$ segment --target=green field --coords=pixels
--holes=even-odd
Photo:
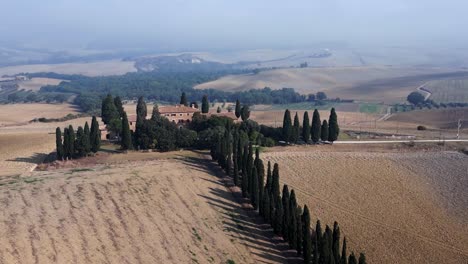
[[[431,99],[439,103],[448,103],[452,102],[463,103],[468,103],[468,79],[456,79],[454,80],[443,80],[433,81],[428,83],[425,88],[432,92]]]
[[[359,104],[359,112],[364,113],[368,113],[372,114],[377,113],[381,113],[382,109],[382,105],[381,104],[365,103],[361,103],[363,104]]]

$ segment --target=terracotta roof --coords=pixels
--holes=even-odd
[[[159,107],[159,111],[161,114],[176,113],[192,113],[199,112],[200,110],[190,107],[182,105],[176,105],[174,106],[161,106]]]

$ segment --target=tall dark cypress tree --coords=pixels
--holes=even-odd
[[[241,109],[241,117],[242,121],[247,121],[249,119],[250,115],[250,110],[248,105],[244,105]]]
[[[317,109],[315,109],[313,113],[312,123],[311,128],[311,137],[313,142],[316,143],[318,142],[320,138],[321,122],[319,113]]]
[[[341,256],[340,264],[348,264],[347,253],[346,237],[344,237],[343,242]]]
[[[56,129],[56,156],[57,160],[63,160],[64,156],[64,149],[62,141],[62,135],[61,130],[58,126]]]
[[[252,168],[251,179],[252,177],[252,188],[251,199],[254,210],[257,210],[259,206],[259,198],[258,179],[257,172],[256,168]]]
[[[304,141],[304,142],[308,143],[310,140],[310,131],[311,133],[310,122],[308,112],[309,111],[305,111],[304,113],[303,122],[302,137]]]
[[[270,191],[271,193],[272,183],[272,176],[271,163],[272,162],[268,161],[267,168],[267,178],[265,186],[267,189],[269,194]]]
[[[274,166],[272,174],[272,186],[271,193],[273,194],[273,198],[272,202],[275,206],[277,202],[279,202],[276,197],[280,197],[280,192],[279,173],[279,167],[277,163],[275,163]]]
[[[90,133],[90,129],[87,121],[85,122],[84,131],[84,135],[86,138],[84,142],[85,146],[84,144],[85,151],[87,155],[91,152],[91,148]]]
[[[323,235],[321,243],[319,244],[320,254],[319,259],[319,263],[330,263],[331,259],[331,242],[328,236],[329,232],[331,235],[331,230],[328,225],[327,225],[325,229],[325,233]]]
[[[151,118],[152,121],[154,121],[158,120],[161,114],[160,115],[158,104],[155,103],[153,106]]]
[[[291,115],[289,109],[286,109],[284,114],[282,132],[283,139],[285,142],[289,142],[291,141],[292,133],[292,126]]]
[[[298,205],[295,211],[296,215],[296,250],[298,254],[298,255],[302,255],[302,249],[303,245],[302,236],[302,230],[302,208],[299,206]]]
[[[288,238],[289,244],[291,248],[296,248],[297,238],[296,213],[297,203],[295,193],[294,189],[293,191],[292,189],[290,193],[289,208],[290,212],[289,213],[289,217],[288,228],[289,226],[288,234]]]
[[[300,133],[301,133],[300,129],[300,125],[299,118],[297,112],[296,113],[294,119],[292,135],[292,142],[297,143],[300,138]]]
[[[69,144],[70,158],[73,158],[75,154],[75,141],[76,139],[75,132],[72,125],[69,125],[68,131],[69,135]]]
[[[308,208],[305,204],[302,216],[302,248],[304,263],[309,264],[311,264],[310,263],[312,259],[312,245],[310,227],[310,213]]]
[[[317,249],[316,247],[318,259],[320,259],[320,255],[322,250],[322,247],[323,233],[320,220],[317,220],[315,230],[315,235],[317,242]]]
[[[64,159],[68,160],[70,157],[71,156],[70,151],[70,140],[69,136],[68,128],[64,128],[64,132],[63,134],[64,140],[63,138]]]
[[[114,104],[118,113],[119,113],[120,118],[123,118],[124,109],[123,106],[121,99],[119,96],[116,96],[114,99]]]
[[[82,127],[80,126],[79,126],[77,131],[75,143],[75,152],[77,153],[78,157],[82,157],[86,155],[84,145],[84,131]]]
[[[270,195],[267,188],[265,186],[264,190],[264,194],[265,194],[263,198],[263,217],[267,223],[271,223],[270,214]]]
[[[290,204],[289,206],[290,200],[290,195],[288,187],[289,186],[285,184],[284,186],[283,184],[282,197],[282,201],[281,201],[283,208],[283,217],[282,221],[283,225],[282,232],[283,238],[285,241],[289,241],[289,229],[290,209]]]
[[[349,257],[348,262],[348,264],[357,264],[357,262],[356,258],[354,254],[354,252],[352,252]]]
[[[315,235],[312,236],[312,263],[315,264],[319,264],[319,246],[318,241],[319,237],[316,231]]]
[[[249,153],[247,144],[246,146],[245,144],[243,152],[244,156],[243,160],[242,177],[241,181],[242,179],[241,185],[242,195],[244,198],[247,197],[248,191],[248,180],[249,182],[247,165],[248,163],[248,159]]]
[[[138,116],[142,118],[142,120],[145,120],[147,116],[147,107],[146,102],[145,102],[143,97],[141,95],[138,100],[136,110],[137,116],[138,118]]]
[[[274,226],[274,231],[276,235],[281,235],[283,230],[283,227],[284,225],[282,220],[284,219],[284,209],[281,202],[277,202],[275,208],[275,218],[274,216],[275,221]],[[280,198],[281,197],[277,197],[276,200],[279,200]]]
[[[122,130],[121,147],[123,150],[127,150],[132,149],[133,146],[132,141],[131,134],[127,115],[124,111],[122,121]]]
[[[241,107],[240,102],[237,98],[236,102],[235,111],[235,115],[238,119],[241,115]]]
[[[202,99],[202,113],[208,113],[209,111],[209,103],[208,98],[205,94]]]
[[[335,220],[333,228],[333,233],[332,250],[334,259],[337,264],[340,262],[340,229],[338,224]]]
[[[328,133],[329,131],[328,141],[333,142],[337,140],[338,139],[339,131],[340,131],[338,123],[337,116],[335,109],[336,108],[332,108],[330,113],[329,122],[328,121],[329,125]]]
[[[113,119],[118,119],[120,116],[115,104],[114,99],[113,99],[111,94],[108,94],[104,99],[102,102],[101,111],[102,120],[105,124],[109,124]]]
[[[323,122],[321,128],[321,140],[324,141],[328,141],[329,134],[328,131],[329,128],[327,120],[323,120]]]
[[[253,167],[254,169],[253,152],[253,144],[251,143],[249,143],[248,156],[247,163],[247,167],[248,191],[249,195],[251,195],[253,191],[252,186],[253,188],[252,171]]]
[[[188,106],[188,102],[186,97],[186,93],[184,92],[183,91],[181,97],[180,101],[180,105]]]
[[[359,259],[358,263],[361,264],[366,264],[366,258],[364,253],[360,253]]]
[[[263,199],[264,180],[265,174],[263,162],[261,159],[259,159],[256,166],[257,172],[258,182],[259,200],[260,201],[264,200]],[[263,207],[262,203],[259,203],[259,211],[263,211]]]
[[[269,212],[270,210],[270,214],[269,218],[272,220],[270,222],[272,226],[273,228],[277,222],[276,215],[276,207],[275,200],[278,198],[275,198],[273,193],[271,192],[270,191],[270,196],[269,201],[270,199],[270,207]]]
[[[99,151],[101,142],[101,133],[99,128],[99,124],[95,116],[92,117],[90,136],[91,150],[91,151],[95,153],[98,151]]]

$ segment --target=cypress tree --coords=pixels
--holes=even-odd
[[[102,102],[101,111],[101,113],[102,119],[105,124],[109,124],[113,119],[116,119],[120,117],[119,113],[117,109],[111,94],[108,94],[104,99]]]
[[[319,237],[316,231],[316,233],[312,238],[313,243],[312,244],[312,263],[314,264],[318,264],[319,262],[319,248],[318,241]]]
[[[298,205],[295,211],[296,217],[296,250],[298,254],[298,255],[302,255],[302,249],[303,245],[302,236],[302,208],[299,206]]]
[[[249,182],[248,175],[247,164],[249,152],[248,151],[248,145],[244,146],[244,157],[243,161],[242,178],[241,187],[242,191],[242,195],[244,198],[247,197],[248,187],[248,180]]]
[[[271,163],[272,162],[268,161],[267,168],[267,180],[265,185],[266,189],[267,187],[268,193],[271,192],[272,184],[272,178]]]
[[[356,258],[354,254],[354,253],[353,251],[349,257],[348,262],[348,264],[357,264],[357,262]]]
[[[237,98],[236,102],[235,111],[235,115],[238,119],[241,115],[241,107],[240,102]]]
[[[99,128],[99,124],[95,116],[92,117],[90,136],[91,150],[91,151],[95,153],[100,149],[101,137],[101,133]]]
[[[253,158],[253,144],[251,143],[249,143],[248,153],[247,166],[248,190],[249,194],[252,194],[253,191],[252,186],[253,188],[252,172],[253,167],[254,169]]]
[[[316,250],[317,256],[320,256],[322,249],[322,241],[323,236],[321,224],[320,220],[317,220],[316,225],[315,231],[315,235],[317,242],[317,246]],[[319,257],[318,258],[319,260]]]
[[[336,221],[334,222],[333,231],[332,250],[335,263],[339,263],[340,261],[340,244],[339,246],[340,240],[340,229],[338,224]]]
[[[64,132],[63,147],[64,151],[63,154],[65,159],[67,160],[69,159],[71,155],[70,154],[70,140],[69,135],[68,128],[64,128]]]
[[[279,175],[279,167],[277,163],[275,163],[274,166],[272,174],[272,191],[271,191],[275,199],[280,196],[280,192]],[[277,200],[273,201],[276,202],[276,201]]]
[[[329,127],[328,131],[329,133],[328,137],[328,141],[333,142],[337,140],[338,139],[339,131],[339,127],[337,117],[337,115],[335,111],[335,108],[332,108],[330,113],[329,122]]]
[[[265,196],[264,194],[263,203],[263,216],[265,220],[267,223],[271,223],[270,214],[271,216],[270,209],[270,195],[268,192],[267,188],[265,186],[264,190]]]
[[[293,127],[292,138],[292,142],[297,143],[300,137],[300,124],[297,112],[296,113],[294,119]]]
[[[202,113],[208,113],[209,111],[209,103],[208,98],[205,94],[202,99]]]
[[[69,150],[70,158],[73,158],[75,154],[75,141],[76,139],[75,132],[72,125],[69,125],[68,131],[69,135]]]
[[[328,134],[328,129],[329,129],[327,120],[323,120],[323,122],[321,128],[321,140],[324,141],[328,141],[329,133]]]
[[[346,237],[344,237],[343,242],[341,255],[341,259],[339,263],[342,264],[348,264],[347,253]]]
[[[290,204],[289,206],[290,200],[290,195],[288,187],[289,186],[285,184],[284,186],[283,184],[282,197],[282,201],[281,201],[283,209],[283,217],[282,221],[283,225],[282,232],[283,238],[285,241],[289,241],[289,225],[288,225],[290,217]]]
[[[292,134],[292,128],[291,117],[289,109],[286,109],[284,114],[282,132],[283,140],[286,142],[290,142]]]
[[[185,92],[182,92],[181,98],[180,101],[180,105],[188,106],[188,103]]]
[[[143,96],[139,97],[136,109],[137,117],[139,117],[143,120],[142,121],[146,119],[147,115],[147,106],[145,102]]]
[[[302,248],[304,263],[308,264],[311,262],[312,256],[312,245],[310,227],[310,213],[308,208],[305,204],[302,216]]]
[[[63,160],[64,156],[64,149],[62,141],[62,135],[61,130],[58,126],[56,129],[56,156],[57,160]]]
[[[152,121],[155,121],[159,119],[160,115],[159,108],[157,104],[155,103],[153,106],[151,118]]]
[[[83,140],[85,136],[84,135],[84,131],[82,127],[80,126],[79,126],[77,131],[75,145],[75,150],[79,157],[85,156],[86,152],[85,154],[84,144]]]
[[[270,203],[269,202],[270,206],[269,212],[270,210],[270,216],[269,216],[272,227],[274,227],[277,222],[277,219],[275,218],[276,214],[276,207],[274,195],[271,191],[269,199]]]
[[[122,121],[122,130],[121,147],[123,150],[127,150],[132,149],[133,146],[132,141],[129,124],[127,116],[127,115],[124,111]]]
[[[362,264],[366,264],[366,258],[364,253],[360,253],[359,260],[359,262],[357,263]]]
[[[313,113],[312,123],[311,128],[311,137],[313,142],[316,143],[319,141],[320,137],[321,124],[319,112],[316,108]]]
[[[249,119],[250,115],[250,113],[249,106],[245,105],[241,108],[241,117],[242,121],[247,121]]]
[[[265,176],[263,175],[265,174],[264,169],[263,161],[260,159],[259,159],[256,166],[257,172],[258,182],[259,200],[260,201],[264,200],[263,199],[263,195],[264,179]],[[259,210],[262,211],[263,209],[262,203],[260,203],[259,206]]]
[[[118,113],[119,113],[120,118],[123,118],[124,109],[123,106],[121,99],[119,96],[116,96],[114,99],[114,104]]]
[[[277,202],[275,208],[275,215],[274,219],[275,219],[274,231],[276,235],[281,235],[283,230],[283,227],[284,225],[282,220],[284,219],[284,209],[281,202]],[[276,200],[280,200],[280,197],[277,197]]]
[[[87,121],[85,122],[84,131],[84,136],[87,138],[84,141],[84,146],[86,154],[87,156],[91,151],[90,133],[90,129]]]
[[[240,137],[240,132],[239,135],[237,145],[237,161],[239,170],[241,170],[243,167],[243,152],[242,141]]]
[[[319,261],[320,264],[324,263],[325,264],[330,262],[331,260],[331,248],[330,241],[328,238],[328,233],[331,233],[331,231],[328,225],[327,225],[325,229],[325,233],[323,235],[321,243],[319,245],[320,252]]]
[[[259,198],[258,179],[257,172],[256,168],[252,168],[252,172],[251,176],[252,180],[252,188],[251,199],[254,210],[257,210],[259,206]]]
[[[310,139],[310,132],[311,132],[309,116],[307,111],[304,112],[303,122],[303,126],[302,135],[304,142],[308,143]]]
[[[289,244],[291,248],[296,248],[297,237],[296,222],[296,213],[297,203],[295,193],[294,189],[293,191],[292,189],[290,193],[289,208],[290,212],[289,213],[289,217],[288,228],[289,226],[288,234],[288,238]]]

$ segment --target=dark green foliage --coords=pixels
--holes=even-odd
[[[276,218],[276,207],[275,200],[277,200],[277,198],[273,197],[273,193],[271,191],[270,193],[269,198],[270,204],[269,202],[270,206],[269,212],[270,210],[270,214],[269,218],[271,219],[271,223],[272,227],[276,227],[275,226],[278,222],[276,221],[280,221]]]
[[[284,217],[284,210],[281,202],[277,202],[275,208],[274,223],[273,227],[275,234],[280,235],[282,234],[284,225],[283,221]],[[275,200],[279,201],[281,197],[277,197]]]
[[[244,105],[241,110],[241,118],[243,122],[244,120],[244,122],[248,120],[250,116],[250,110],[248,105]]]
[[[329,128],[328,133],[329,131],[328,141],[333,142],[337,140],[338,139],[339,131],[340,131],[339,128],[338,122],[337,115],[334,108],[332,108],[331,111],[329,119]]]
[[[423,103],[425,101],[425,97],[420,93],[415,91],[416,92],[411,92],[407,97],[407,101],[414,105],[417,105]]]
[[[348,264],[347,253],[346,237],[344,237],[343,242],[341,256],[341,258],[339,263],[342,264]]]
[[[271,192],[272,184],[272,176],[271,163],[272,162],[268,161],[267,168],[267,180],[265,185],[266,189],[267,187],[268,193]]]
[[[315,109],[313,113],[313,116],[311,128],[311,138],[314,143],[316,143],[318,142],[320,138],[321,122],[319,113],[317,109]]]
[[[263,200],[263,189],[264,185],[265,171],[263,163],[264,162],[260,159],[259,158],[256,164],[257,173],[258,181],[259,201],[261,201]],[[259,210],[261,211],[263,210],[263,206],[260,202],[259,206]]]
[[[302,137],[304,141],[304,142],[308,143],[310,139],[310,135],[311,131],[310,124],[309,116],[307,111],[304,112],[303,122]]]
[[[290,142],[292,135],[292,124],[291,117],[289,109],[286,109],[284,114],[282,132],[283,140],[286,142]]]
[[[318,264],[319,262],[319,246],[318,241],[320,237],[319,236],[317,232],[316,233],[316,234],[312,236],[312,263],[314,264]]]
[[[312,256],[312,242],[310,228],[310,213],[308,208],[305,204],[304,207],[303,213],[301,217],[302,221],[302,250],[304,262],[305,263],[309,264],[311,262]]]
[[[283,184],[282,197],[282,201],[281,201],[283,209],[284,212],[282,221],[283,225],[282,231],[283,239],[286,241],[290,240],[289,239],[289,229],[290,209],[290,205],[289,201],[290,199],[290,195],[288,187],[289,186],[285,184],[284,186]]]
[[[95,116],[93,116],[92,119],[90,135],[91,151],[95,153],[98,151],[99,151],[101,142],[101,133],[99,127],[99,125]]]
[[[348,262],[348,264],[357,264],[357,262],[356,258],[354,254],[354,252],[352,252],[349,257]]]
[[[252,186],[251,191],[252,189],[250,196],[251,196],[251,200],[254,210],[257,210],[259,206],[259,195],[257,170],[256,168],[252,168],[251,179],[252,177]]]
[[[296,113],[294,119],[292,135],[291,141],[295,143],[297,143],[300,137],[300,124],[297,112]]]
[[[131,135],[129,124],[128,120],[127,115],[124,111],[123,113],[122,124],[121,147],[124,150],[128,150],[133,148],[132,140]]]
[[[183,91],[180,99],[180,105],[188,106],[188,102],[187,99],[185,91],[184,93]]]
[[[68,128],[64,128],[63,141],[63,145],[64,153],[63,151],[64,159],[68,160],[71,156],[70,143],[70,136],[68,130]]]
[[[236,100],[235,113],[235,114],[238,119],[241,115],[241,108],[240,101],[238,99]]]
[[[298,205],[295,211],[296,217],[296,250],[298,254],[298,255],[302,255],[302,250],[303,244],[302,237],[303,233],[302,220],[302,208],[299,206]]]
[[[241,185],[242,195],[244,198],[247,197],[248,193],[248,184],[249,180],[248,166],[248,162],[249,154],[248,147],[246,144],[244,147],[243,153],[243,157],[242,166],[243,164],[242,173],[242,180]]]
[[[248,152],[247,167],[246,167],[248,178],[248,193],[251,195],[253,192],[253,182],[252,171],[254,167],[253,152],[253,144],[251,143],[249,143],[249,149],[248,147],[249,154]]]
[[[331,235],[331,230],[328,225],[327,225],[325,229],[325,233],[324,233],[320,243],[319,245],[320,253],[319,259],[319,263],[330,263],[332,257],[331,252],[331,239],[332,233]]]
[[[273,195],[274,199],[276,199],[278,197],[280,197],[280,192],[279,173],[279,167],[277,163],[275,163],[274,166],[272,174],[272,183],[271,192]],[[274,203],[279,202],[276,200],[274,200]]]
[[[124,110],[121,99],[119,96],[116,96],[114,99],[114,104],[116,108],[118,113],[119,113],[120,118],[123,118]]]
[[[69,139],[69,143],[68,141],[69,147],[68,146],[69,151],[69,158],[73,158],[75,151],[75,142],[76,138],[74,129],[72,125],[69,125],[68,129]]]
[[[64,156],[64,149],[62,141],[62,135],[61,131],[59,127],[57,127],[56,130],[56,156],[57,160],[63,160]]]
[[[108,94],[102,102],[101,110],[101,114],[103,122],[107,124],[111,122],[111,120],[118,119],[120,118],[120,116],[113,99],[111,94]]]
[[[317,244],[316,253],[317,258],[318,260],[321,253],[322,247],[323,242],[322,244],[323,236],[322,229],[320,220],[317,220],[315,230],[315,235],[317,242]]]
[[[268,192],[267,188],[265,186],[264,190],[265,196],[264,194],[263,203],[263,209],[264,207],[263,216],[264,218],[267,223],[271,223],[271,221],[270,214],[271,216],[270,207],[271,207],[270,202],[270,195]]]
[[[218,106],[217,109],[217,113],[221,113],[221,111],[222,111],[220,106]]]
[[[328,141],[329,134],[328,131],[329,128],[327,120],[323,120],[323,122],[321,128],[321,140],[324,141]]]
[[[208,113],[209,111],[209,103],[207,95],[204,95],[202,99],[202,113]]]
[[[288,233],[288,241],[291,248],[296,248],[297,239],[297,235],[296,216],[297,201],[296,200],[295,191],[291,189],[289,203],[289,207],[290,213],[289,211],[288,228],[289,226]]]
[[[332,250],[335,263],[339,263],[340,261],[340,229],[338,224],[336,221],[334,222],[333,231]]]
[[[358,263],[361,264],[366,264],[366,258],[364,253],[360,253],[359,259]]]
[[[160,116],[159,108],[157,104],[154,104],[152,111],[151,119],[152,121],[156,121],[159,117],[160,119],[161,114]]]
[[[141,95],[138,100],[136,109],[137,117],[143,118],[141,119],[144,120],[145,120],[147,116],[147,107],[146,102],[145,102],[143,97]]]
[[[86,153],[84,147],[84,141],[83,143],[84,137],[85,137],[83,128],[80,126],[79,126],[77,131],[75,144],[74,145],[75,151],[79,157],[82,157],[86,155]]]
[[[89,154],[91,152],[91,148],[90,133],[90,129],[87,121],[86,120],[84,127],[84,134],[87,139],[86,141],[85,139],[85,143],[84,147],[87,154]]]

